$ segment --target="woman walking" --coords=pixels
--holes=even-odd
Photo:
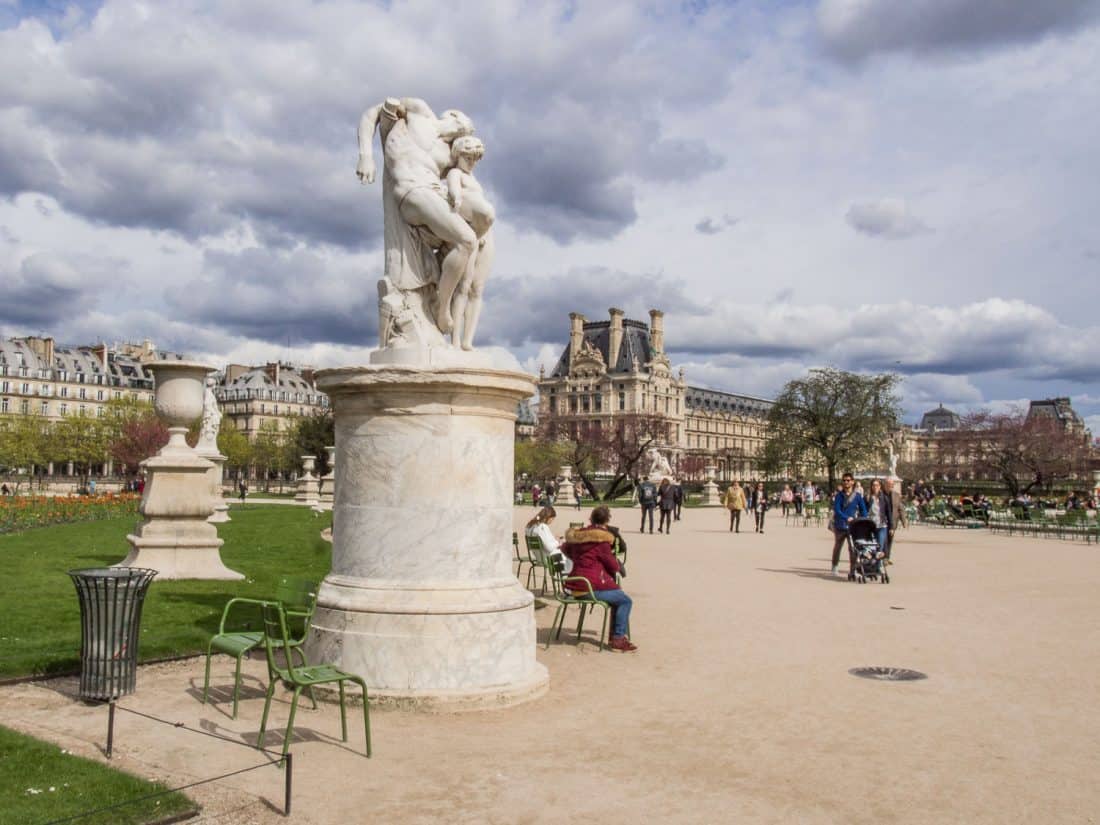
[[[755,531],[764,534],[765,515],[769,505],[763,482],[758,482],[753,491],[751,499],[751,507],[754,513],[755,525]]]
[[[739,528],[741,513],[746,507],[746,499],[744,491],[739,483],[735,481],[731,484],[726,493],[725,500],[725,504],[730,513],[730,524],[729,531],[739,533]]]
[[[658,531],[666,534],[670,534],[673,513],[675,508],[675,487],[668,478],[663,478],[658,489],[658,498],[660,510],[660,517]]]
[[[870,491],[864,496],[867,509],[867,517],[875,522],[875,534],[881,559],[885,554],[887,547],[887,540],[892,521],[892,510],[889,499],[885,494],[880,480],[876,478],[870,483]]]

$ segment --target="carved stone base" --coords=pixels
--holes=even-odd
[[[213,508],[208,473],[215,466],[186,448],[186,452],[165,452],[142,463],[149,476],[140,508],[146,519],[134,534],[126,536],[132,550],[119,565],[150,568],[158,570],[158,580],[175,579],[218,579],[239,580],[245,577],[226,567],[220,556],[221,541],[215,527],[207,521]]]
[[[714,481],[707,481],[703,487],[703,498],[701,502],[703,506],[721,506],[722,502],[718,486]]]
[[[332,571],[322,584],[307,650],[311,661],[326,661],[363,677],[374,695],[410,707],[481,707],[515,703],[541,695],[550,677],[535,657],[536,642],[532,595],[520,586],[511,571],[512,489],[514,428],[517,401],[532,394],[535,380],[524,373],[472,367],[440,368],[381,365],[319,371],[318,386],[329,395],[334,408],[337,453]]]

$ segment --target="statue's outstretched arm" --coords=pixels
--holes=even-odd
[[[375,167],[373,157],[373,137],[378,125],[379,116],[382,110],[383,104],[379,104],[368,109],[361,117],[358,130],[359,157],[356,172],[358,178],[365,184],[373,183],[375,176]]]

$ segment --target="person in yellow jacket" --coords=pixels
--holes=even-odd
[[[730,513],[730,531],[739,533],[740,515],[747,505],[745,494],[739,483],[735,481],[731,485],[726,492],[725,499],[725,505]]]

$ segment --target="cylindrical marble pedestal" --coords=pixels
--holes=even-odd
[[[536,637],[532,595],[520,586],[511,569],[513,445],[517,402],[533,393],[534,379],[523,373],[484,368],[373,366],[318,371],[318,387],[328,394],[334,407],[338,461],[335,487],[332,571],[321,586],[308,649],[310,661],[330,662],[365,679],[373,697],[428,707],[484,707],[510,704],[539,696],[548,686],[548,673],[535,659]]]

